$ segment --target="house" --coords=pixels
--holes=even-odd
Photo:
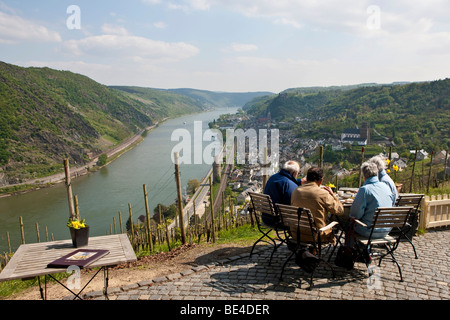
[[[241,183],[239,182],[235,182],[228,184],[233,188],[231,189],[236,190],[240,188],[241,187]]]
[[[235,169],[231,175],[231,180],[237,180],[241,175],[242,177],[242,171],[238,169]]]
[[[343,133],[341,135],[341,142],[344,143],[348,143],[353,144],[355,143],[362,146],[367,145],[370,141],[370,129],[368,123],[364,123],[362,127],[361,128],[349,129],[344,129]]]
[[[400,157],[398,153],[394,152],[392,152],[391,155],[391,161],[396,161],[394,160],[400,159]],[[389,154],[385,154],[386,158],[390,157],[389,156]]]
[[[445,162],[446,158],[448,162],[448,156],[446,151],[442,150],[442,151],[436,153],[436,154],[433,158],[433,164],[439,164],[439,163],[443,164]]]
[[[406,168],[407,166],[407,164],[406,159],[402,158],[396,160],[391,164],[398,166],[400,171]]]
[[[416,160],[419,161],[423,160],[428,158],[428,154],[425,150],[421,149],[422,150],[417,150]],[[410,153],[414,154],[416,151],[414,150],[410,150]]]
[[[258,186],[254,185],[244,190],[237,198],[237,203],[244,202],[247,200],[250,200],[249,192],[253,192],[257,193],[260,192],[260,188]]]

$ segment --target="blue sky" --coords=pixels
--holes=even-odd
[[[447,78],[450,74],[450,0],[398,0],[394,1],[356,0],[135,0],[128,1],[40,0],[0,0],[0,61],[23,66],[49,67],[83,74],[105,85],[132,85],[156,88],[191,88],[231,92],[265,91],[277,92],[294,87],[343,85],[371,82],[388,83],[399,81],[427,81]],[[80,13],[67,9],[72,5],[78,6]]]

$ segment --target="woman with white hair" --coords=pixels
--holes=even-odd
[[[368,161],[373,163],[377,165],[378,171],[378,175],[379,181],[384,183],[387,184],[391,191],[393,200],[392,206],[395,206],[395,203],[398,197],[398,192],[394,182],[391,178],[387,173],[386,171],[387,167],[387,158],[381,155],[377,155],[368,160]]]
[[[385,183],[381,183],[378,178],[378,168],[376,164],[372,162],[364,162],[361,166],[361,171],[365,181],[363,185],[359,189],[350,210],[349,216],[357,219],[368,226],[371,226],[374,214],[378,207],[392,207],[393,205],[392,194],[389,188]],[[375,238],[381,238],[389,234],[390,228],[380,228],[374,230],[372,237]],[[366,237],[370,236],[370,229],[357,224],[355,228],[356,233]]]

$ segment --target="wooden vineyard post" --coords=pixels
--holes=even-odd
[[[6,232],[7,237],[8,249],[9,254],[11,254],[11,245],[9,232]]]
[[[428,177],[427,188],[427,193],[429,192],[431,177],[432,170],[433,158],[434,152],[433,150],[431,154],[430,165]]]
[[[183,207],[181,189],[180,175],[179,166],[179,156],[178,152],[174,152],[175,168],[175,173],[177,189],[178,208],[179,218],[179,224],[181,232],[182,244],[186,244],[186,239],[184,222],[183,211]]]
[[[210,190],[210,198],[211,216],[211,224],[212,240],[214,244],[215,242],[215,219],[214,206],[212,182],[212,177],[211,174],[209,178]]]
[[[319,161],[318,166],[320,168],[322,168],[323,164],[323,146],[322,144],[319,148],[319,159],[318,163]]]
[[[415,149],[415,153],[414,160],[412,170],[410,181],[410,185],[409,192],[412,192],[413,182],[415,170],[415,166],[417,157],[417,148]]]
[[[162,205],[158,204],[159,218],[160,223],[165,229],[167,245],[168,245],[168,250],[171,251],[170,244],[170,238],[168,230],[168,225],[167,227],[166,218],[162,219],[161,206]]]
[[[147,233],[147,234],[149,245],[150,250],[152,253],[153,249],[153,245],[152,236],[150,228],[150,218],[148,200],[147,189],[145,183],[143,186],[145,201],[146,215]]]
[[[131,237],[131,241],[133,245],[134,243],[134,228],[133,223],[132,210],[131,205],[132,204],[128,203],[129,211],[130,227]]]
[[[80,220],[79,208],[78,203],[78,197],[76,194],[74,197],[74,202],[75,214],[77,219]]]
[[[364,160],[364,151],[365,151],[364,147],[362,147],[361,154],[360,170],[359,171],[359,186],[357,187],[361,187],[362,183],[362,178],[361,165],[363,164]]]
[[[24,229],[22,216],[19,217],[19,221],[21,236],[21,240],[22,242],[20,243],[25,244]]]
[[[37,243],[40,243],[40,239],[39,228],[38,222],[35,223],[36,229],[37,239]]]
[[[122,220],[121,212],[120,209],[118,213],[119,215],[119,221],[120,227],[120,231],[121,235],[123,233],[123,229]]]
[[[65,158],[64,163],[65,172],[66,180],[66,184],[68,200],[70,217],[72,219],[76,218],[75,217],[75,212],[74,207],[72,190],[71,185],[71,180],[69,166],[69,160]]]

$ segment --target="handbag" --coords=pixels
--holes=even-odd
[[[307,248],[303,248],[301,249],[297,249],[295,252],[295,260],[296,264],[302,268],[304,270],[309,273],[313,272],[316,269],[320,262],[320,258],[314,254],[309,250]],[[300,238],[300,232],[299,223],[302,210],[300,208],[297,213],[298,215],[297,232],[297,236],[299,240]]]
[[[352,270],[358,254],[356,250],[350,247],[344,245],[339,248],[335,259],[335,265],[341,267],[342,267],[348,270]]]
[[[317,256],[312,253],[307,249],[300,249],[294,254],[296,255],[295,260],[296,264],[302,268],[304,270],[309,273],[313,272],[316,269],[320,262],[320,260]]]
[[[352,270],[355,262],[358,256],[358,251],[353,247],[354,241],[353,236],[354,238],[354,228],[355,222],[352,218],[346,237],[344,246],[339,247],[335,260],[335,265],[341,267],[345,268],[348,270]]]

